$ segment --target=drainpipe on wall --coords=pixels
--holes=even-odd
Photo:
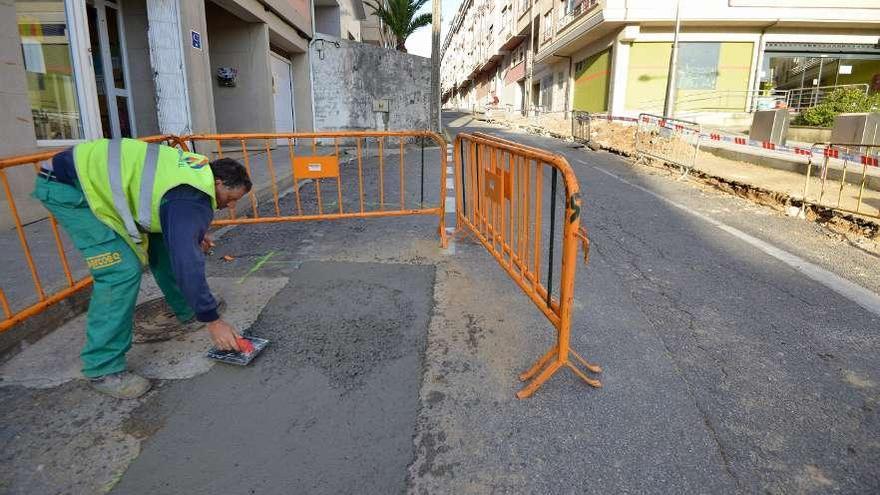
[[[309,40],[307,44],[307,53],[309,68],[309,75],[310,95],[311,105],[312,127],[312,131],[317,131],[315,114],[316,110],[315,106],[314,87],[313,67],[311,47],[313,41],[316,33],[315,14],[314,0],[310,0],[309,3],[310,7],[311,27],[312,39]]]
[[[756,108],[756,103],[760,88],[761,80],[761,73],[765,53],[765,40],[764,40],[767,30],[773,27],[779,23],[781,19],[776,19],[774,22],[767,25],[763,28],[760,34],[758,46],[758,53],[755,70],[755,77],[753,83],[753,95],[751,99],[749,110],[750,112]]]
[[[525,60],[527,64],[527,73],[524,108],[525,116],[528,116],[530,109],[531,111],[532,94],[534,55],[534,15],[533,8],[535,4],[534,0],[531,1],[529,9],[529,39],[527,55]]]

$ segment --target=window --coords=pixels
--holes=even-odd
[[[560,71],[560,72],[557,73],[557,88],[561,90],[563,88],[564,78],[564,73]]]
[[[27,88],[37,140],[69,140],[84,139],[84,134],[76,87],[68,26],[66,20],[65,4],[63,0],[37,2],[27,2],[19,0],[15,2],[18,28],[27,81]]]
[[[543,38],[546,42],[552,35],[552,15],[553,11],[544,14]]]
[[[721,44],[712,42],[688,42],[680,44],[676,76],[676,85],[678,89],[687,90],[714,90],[716,86]]]
[[[542,79],[540,85],[540,89],[541,99],[540,104],[545,111],[552,111],[553,75],[549,75]]]

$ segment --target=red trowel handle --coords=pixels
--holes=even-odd
[[[237,342],[240,352],[245,354],[249,354],[254,351],[254,347],[252,343],[248,339],[241,337],[237,338]]]

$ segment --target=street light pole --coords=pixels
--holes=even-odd
[[[441,22],[441,0],[432,0],[432,37],[431,60],[432,65],[431,74],[431,82],[430,93],[431,91],[430,119],[429,128],[440,133],[442,129],[440,119],[440,44]]]
[[[676,83],[676,79],[679,39],[680,25],[680,0],[677,0],[676,5],[674,36],[670,61],[667,79],[666,98],[665,98],[663,115],[667,118],[673,117],[675,104]]]

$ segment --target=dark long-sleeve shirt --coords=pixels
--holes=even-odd
[[[201,243],[214,217],[210,197],[192,186],[182,185],[169,190],[162,198],[159,211],[163,237],[168,250],[173,272],[179,288],[199,321],[208,322],[218,320],[217,303],[210,290],[205,275],[205,255],[201,248]]]
[[[184,297],[199,321],[208,322],[218,320],[217,302],[211,293],[205,275],[205,256],[201,248],[201,243],[213,218],[213,212],[210,197],[197,189],[186,185],[182,185],[169,190],[161,200],[159,214],[163,237],[168,251],[175,279]],[[52,162],[53,172],[59,181],[78,187],[72,148],[55,155]]]

